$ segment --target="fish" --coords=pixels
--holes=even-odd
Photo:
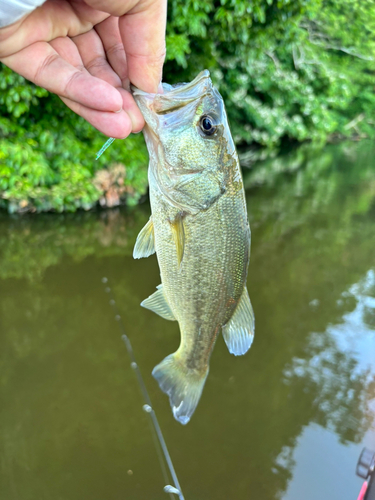
[[[154,368],[152,374],[163,392],[168,395],[174,418],[182,424],[188,424],[198,404],[209,370],[209,362],[218,334],[222,333],[230,354],[245,355],[253,341],[255,320],[246,284],[250,254],[251,236],[241,172],[237,152],[230,131],[223,99],[212,83],[209,71],[204,69],[192,82],[173,85],[163,83],[163,93],[150,94],[133,87],[133,96],[145,120],[144,135],[149,155],[148,173],[151,217],[137,237],[133,253],[136,259],[156,254],[160,270],[161,282],[154,293],[144,300],[141,305],[168,320],[177,321],[180,327],[181,339],[179,348]]]

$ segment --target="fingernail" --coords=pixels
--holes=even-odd
[[[115,114],[116,112],[116,114],[121,112],[122,110],[123,112],[123,108],[120,108],[120,109],[114,112]]]
[[[129,78],[126,78],[122,80],[122,88],[130,92],[131,83],[130,82]]]

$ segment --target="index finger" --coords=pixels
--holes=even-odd
[[[165,43],[166,16],[167,10],[167,0],[140,0],[128,13],[119,19],[119,27],[126,55],[128,68],[128,76],[131,83],[145,92],[149,92],[156,93],[162,76],[162,70],[166,52]]]

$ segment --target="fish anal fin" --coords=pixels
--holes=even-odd
[[[168,356],[159,364],[154,369],[152,374],[158,382],[161,390],[169,396],[171,408],[175,419],[185,426],[188,423],[198,404],[208,373],[208,366],[206,371],[200,372],[188,368],[178,354],[175,353]]]
[[[155,292],[141,303],[141,307],[142,306],[154,312],[165,319],[173,321],[176,319],[168,303],[163,290],[163,286],[159,285],[156,292]]]
[[[224,325],[222,330],[224,339],[230,352],[235,355],[242,355],[246,353],[252,344],[254,336],[254,329],[255,323],[253,310],[246,286],[245,286],[242,295],[232,316],[226,325]]]
[[[155,253],[154,228],[151,216],[147,224],[143,228],[138,235],[135,245],[133,253],[133,257],[136,259],[147,257]]]
[[[184,253],[185,241],[185,233],[183,219],[183,214],[179,213],[173,221],[169,221],[172,231],[173,239],[175,243],[176,247],[177,257],[178,266],[180,266],[183,258]]]

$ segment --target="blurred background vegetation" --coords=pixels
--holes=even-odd
[[[240,150],[252,152],[241,156],[245,162],[252,163],[253,151],[277,151],[281,148],[308,141],[319,145],[337,139],[375,137],[375,109],[374,75],[375,71],[375,0],[219,0],[207,0],[203,3],[197,0],[170,0],[167,31],[167,59],[164,72],[164,80],[171,83],[190,80],[196,76],[198,69],[208,68],[226,103],[233,135]],[[129,137],[122,145],[119,140],[96,162],[95,155],[105,141],[105,137],[65,107],[58,98],[33,85],[3,66],[0,70],[0,206],[10,212],[35,211],[74,211],[79,208],[89,209],[96,205],[113,206],[125,201],[129,205],[136,204],[147,190],[147,152],[141,135]],[[263,166],[263,180],[269,177]]]
[[[296,279],[313,280],[313,276],[302,270],[306,260],[313,262],[318,254],[329,270],[337,262],[338,256],[342,256],[343,265],[354,265],[345,250],[348,244],[361,247],[363,253],[373,254],[375,237],[373,221],[375,214],[375,172],[372,164],[375,154],[375,144],[371,141],[344,141],[337,144],[328,144],[322,152],[320,147],[307,144],[276,157],[258,161],[256,169],[244,171],[244,182],[250,222],[254,238],[258,238],[257,249],[252,249],[252,261],[265,255],[272,249],[279,259],[278,247],[293,234],[295,242],[298,232],[300,249],[293,256],[284,250],[285,256],[298,269],[295,273]],[[131,257],[139,229],[147,223],[150,213],[149,203],[137,207],[58,214],[23,215],[0,213],[0,280],[13,279],[24,279],[31,282],[39,282],[49,269],[62,263],[66,257],[77,263],[91,257]],[[317,236],[311,227],[316,219],[324,228]],[[324,256],[319,241],[327,239]],[[341,269],[338,265],[335,281],[339,281]],[[313,274],[316,265],[306,266]],[[361,223],[361,217],[366,217],[366,223]]]

